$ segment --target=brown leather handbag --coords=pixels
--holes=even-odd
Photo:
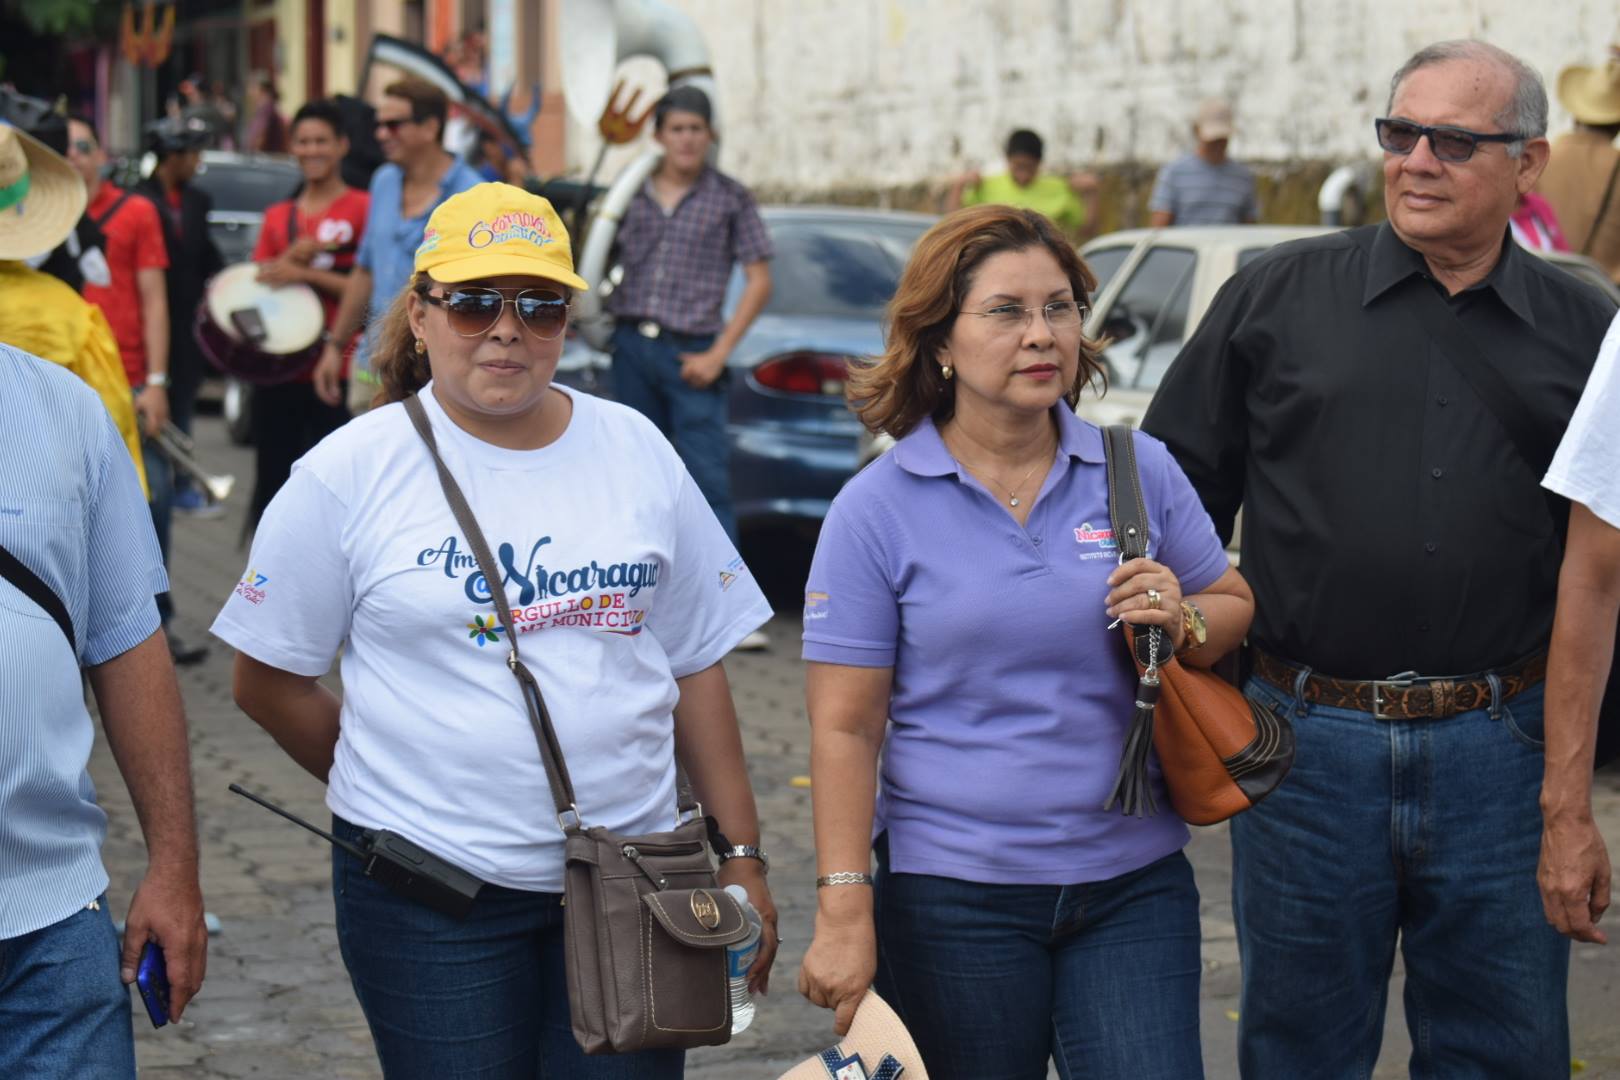
[[[588,1055],[715,1045],[729,1042],[732,1024],[725,948],[747,937],[750,928],[737,901],[717,886],[705,821],[685,775],[677,762],[677,821],[672,831],[631,836],[583,823],[560,745],[537,681],[519,655],[518,640],[498,567],[461,491],[439,455],[430,423],[415,396],[405,399],[404,407],[433,457],[447,501],[487,581],[510,648],[507,663],[519,683],[548,778],[558,822],[565,835],[564,937],[568,991],[574,1036]]]
[[[1201,825],[1217,823],[1255,805],[1280,783],[1293,763],[1295,740],[1288,717],[1254,701],[1212,672],[1182,665],[1174,656],[1169,636],[1157,627],[1138,629],[1123,623],[1126,643],[1140,675],[1135,705],[1115,786],[1103,809],[1119,801],[1123,814],[1141,816],[1158,813],[1149,778],[1148,751],[1156,752],[1173,809],[1187,822]],[[1111,520],[1122,563],[1147,555],[1150,536],[1131,429],[1122,425],[1104,428]]]

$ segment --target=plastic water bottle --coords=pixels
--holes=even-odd
[[[727,948],[727,961],[732,1019],[732,1035],[739,1034],[750,1026],[755,1014],[755,1007],[747,983],[747,975],[758,953],[762,932],[762,920],[748,900],[746,891],[741,885],[726,885],[725,890],[737,900],[750,927],[749,936]]]

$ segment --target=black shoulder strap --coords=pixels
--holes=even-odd
[[[298,210],[297,199],[293,198],[289,203],[287,234],[287,239],[289,247],[295,242],[298,235],[297,216]]]
[[[92,219],[98,227],[103,227],[131,197],[131,192],[124,190],[109,208],[99,216],[92,215]]]
[[[1604,193],[1595,217],[1580,251],[1581,255],[1590,255],[1590,250],[1609,207],[1614,193],[1617,178],[1620,178],[1620,155],[1617,155],[1615,164],[1611,171]]]
[[[1132,431],[1127,425],[1112,425],[1103,429],[1105,456],[1107,464],[1109,508],[1112,530],[1123,561],[1146,556],[1149,546],[1150,532],[1135,453]]]
[[[10,582],[52,617],[66,637],[76,656],[78,651],[74,629],[68,610],[60,598],[42,579],[4,547],[0,544],[0,576]]]

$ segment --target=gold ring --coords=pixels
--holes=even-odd
[[[1160,593],[1157,589],[1149,588],[1146,594],[1148,607],[1153,610],[1160,610],[1162,597]]]

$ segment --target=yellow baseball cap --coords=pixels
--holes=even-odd
[[[506,183],[488,182],[447,198],[431,215],[415,255],[414,268],[440,282],[455,283],[506,275],[538,276],[580,290],[588,290],[588,284],[574,271],[570,237],[549,200]]]

